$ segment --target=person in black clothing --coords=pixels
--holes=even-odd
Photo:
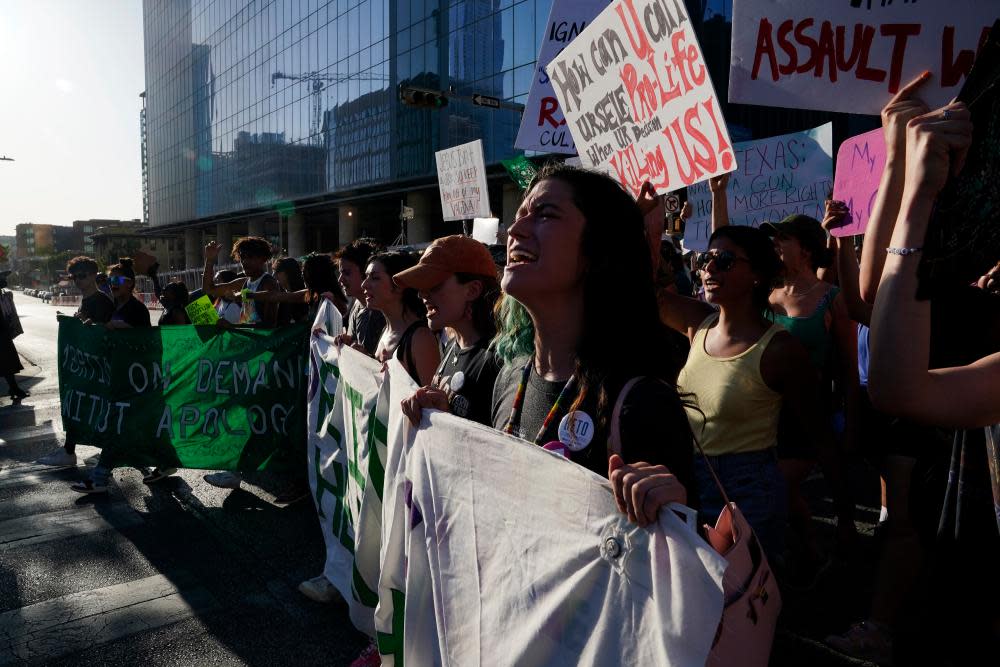
[[[494,427],[540,445],[563,450],[572,460],[610,479],[618,507],[641,526],[654,522],[661,506],[698,497],[693,480],[693,437],[674,383],[680,367],[658,314],[647,225],[655,225],[657,239],[662,220],[646,220],[637,204],[617,183],[604,174],[560,165],[548,165],[535,176],[509,230],[507,261],[502,280],[505,295],[500,310],[500,332],[494,346],[507,365],[495,383],[492,417]],[[606,315],[609,302],[626,317],[630,328],[628,350],[607,338]],[[619,432],[612,432],[613,409],[622,397]],[[625,396],[619,396],[631,379],[638,379]]]
[[[84,256],[78,256],[69,261],[66,268],[76,286],[82,293],[81,305],[73,316],[87,324],[104,325],[110,321],[115,309],[115,305],[111,298],[98,288],[97,277],[103,275],[94,259]],[[39,459],[37,462],[45,465],[62,466],[78,465],[75,450],[76,440],[67,434],[64,447],[53,452]]]
[[[135,277],[132,258],[121,258],[118,264],[110,268],[108,281],[111,287],[115,305],[115,309],[110,320],[104,325],[109,329],[136,328],[143,328],[151,326],[150,316],[147,307],[134,297]]]
[[[18,354],[13,342],[13,337],[10,332],[5,318],[0,315],[0,375],[6,379],[11,399],[16,402],[29,396],[28,392],[21,388],[16,380],[16,373],[24,368],[20,363]],[[7,286],[7,276],[11,271],[0,272],[0,292]]]
[[[499,361],[489,345],[496,332],[493,310],[499,295],[496,266],[487,247],[472,238],[455,235],[438,239],[426,250],[417,266],[396,274],[393,281],[399,286],[416,288],[427,310],[427,322],[433,332],[449,327],[455,335],[447,344],[431,384],[418,390],[417,395],[403,401],[403,409],[414,424],[419,424],[422,403],[427,401],[458,416],[491,426],[493,385],[500,370]]]
[[[301,273],[302,287],[294,291],[276,292],[278,291],[248,293],[246,297],[260,303],[279,303],[279,321],[281,321],[280,311],[281,306],[294,306],[302,309],[292,321],[296,322],[305,320],[312,321],[315,317],[323,298],[329,299],[342,314],[346,313],[347,300],[337,279],[334,262],[331,256],[325,253],[313,253],[306,258]],[[295,282],[290,282],[289,287],[294,286]]]
[[[283,257],[272,261],[272,274],[280,286],[282,291],[274,291],[274,294],[289,293],[294,293],[305,289],[301,266],[296,258],[290,257]],[[308,313],[308,306],[300,302],[283,302],[278,305],[277,322],[279,326],[300,321],[306,318]]]
[[[339,269],[338,281],[346,294],[353,302],[348,312],[345,324],[346,333],[342,335],[341,341],[355,346],[360,345],[368,355],[374,355],[376,348],[385,328],[385,319],[381,312],[367,307],[362,287],[366,268],[372,255],[381,251],[381,246],[373,239],[361,238],[342,248],[335,256]]]

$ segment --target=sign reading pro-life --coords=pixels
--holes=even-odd
[[[481,139],[440,151],[435,153],[443,216],[444,221],[466,220],[481,217],[491,217],[485,171],[484,159]]]
[[[919,96],[932,108],[945,104],[957,95],[998,12],[997,0],[895,0],[742,0],[734,2],[729,101],[767,106],[823,110],[876,115],[898,90],[922,71],[929,70],[933,76],[920,87]]]
[[[658,192],[672,191],[733,170],[736,165],[730,139],[705,62],[684,4],[678,0],[615,0],[546,67],[584,165],[604,170],[634,194],[638,194],[644,181],[650,181]]]
[[[729,224],[757,227],[766,222],[777,222],[789,215],[800,213],[822,220],[826,200],[833,187],[832,124],[828,123],[811,130],[734,144],[737,168],[731,175],[727,188]],[[685,225],[684,246],[689,249],[705,252],[711,232],[711,193],[706,181],[688,189],[688,199],[693,209],[692,216]]]

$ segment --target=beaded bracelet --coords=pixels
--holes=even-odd
[[[924,249],[921,247],[886,247],[886,253],[901,256],[907,256],[919,253]]]

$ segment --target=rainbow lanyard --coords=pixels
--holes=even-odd
[[[534,357],[523,368],[521,378],[515,396],[510,415],[503,429],[504,433],[513,435],[515,423],[520,421],[521,413],[527,384],[534,362]],[[566,383],[545,418],[533,442],[537,445],[541,445],[544,434],[548,430],[566,398],[575,390],[576,382],[575,373]],[[586,392],[582,392],[574,401],[569,411],[570,413],[577,408],[584,398]]]

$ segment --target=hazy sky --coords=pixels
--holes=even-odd
[[[0,161],[0,235],[13,234],[17,223],[30,222],[66,225],[77,219],[101,218],[128,219],[142,216],[139,113],[144,82],[142,19],[142,0],[0,0],[0,154],[15,158],[15,162]]]

